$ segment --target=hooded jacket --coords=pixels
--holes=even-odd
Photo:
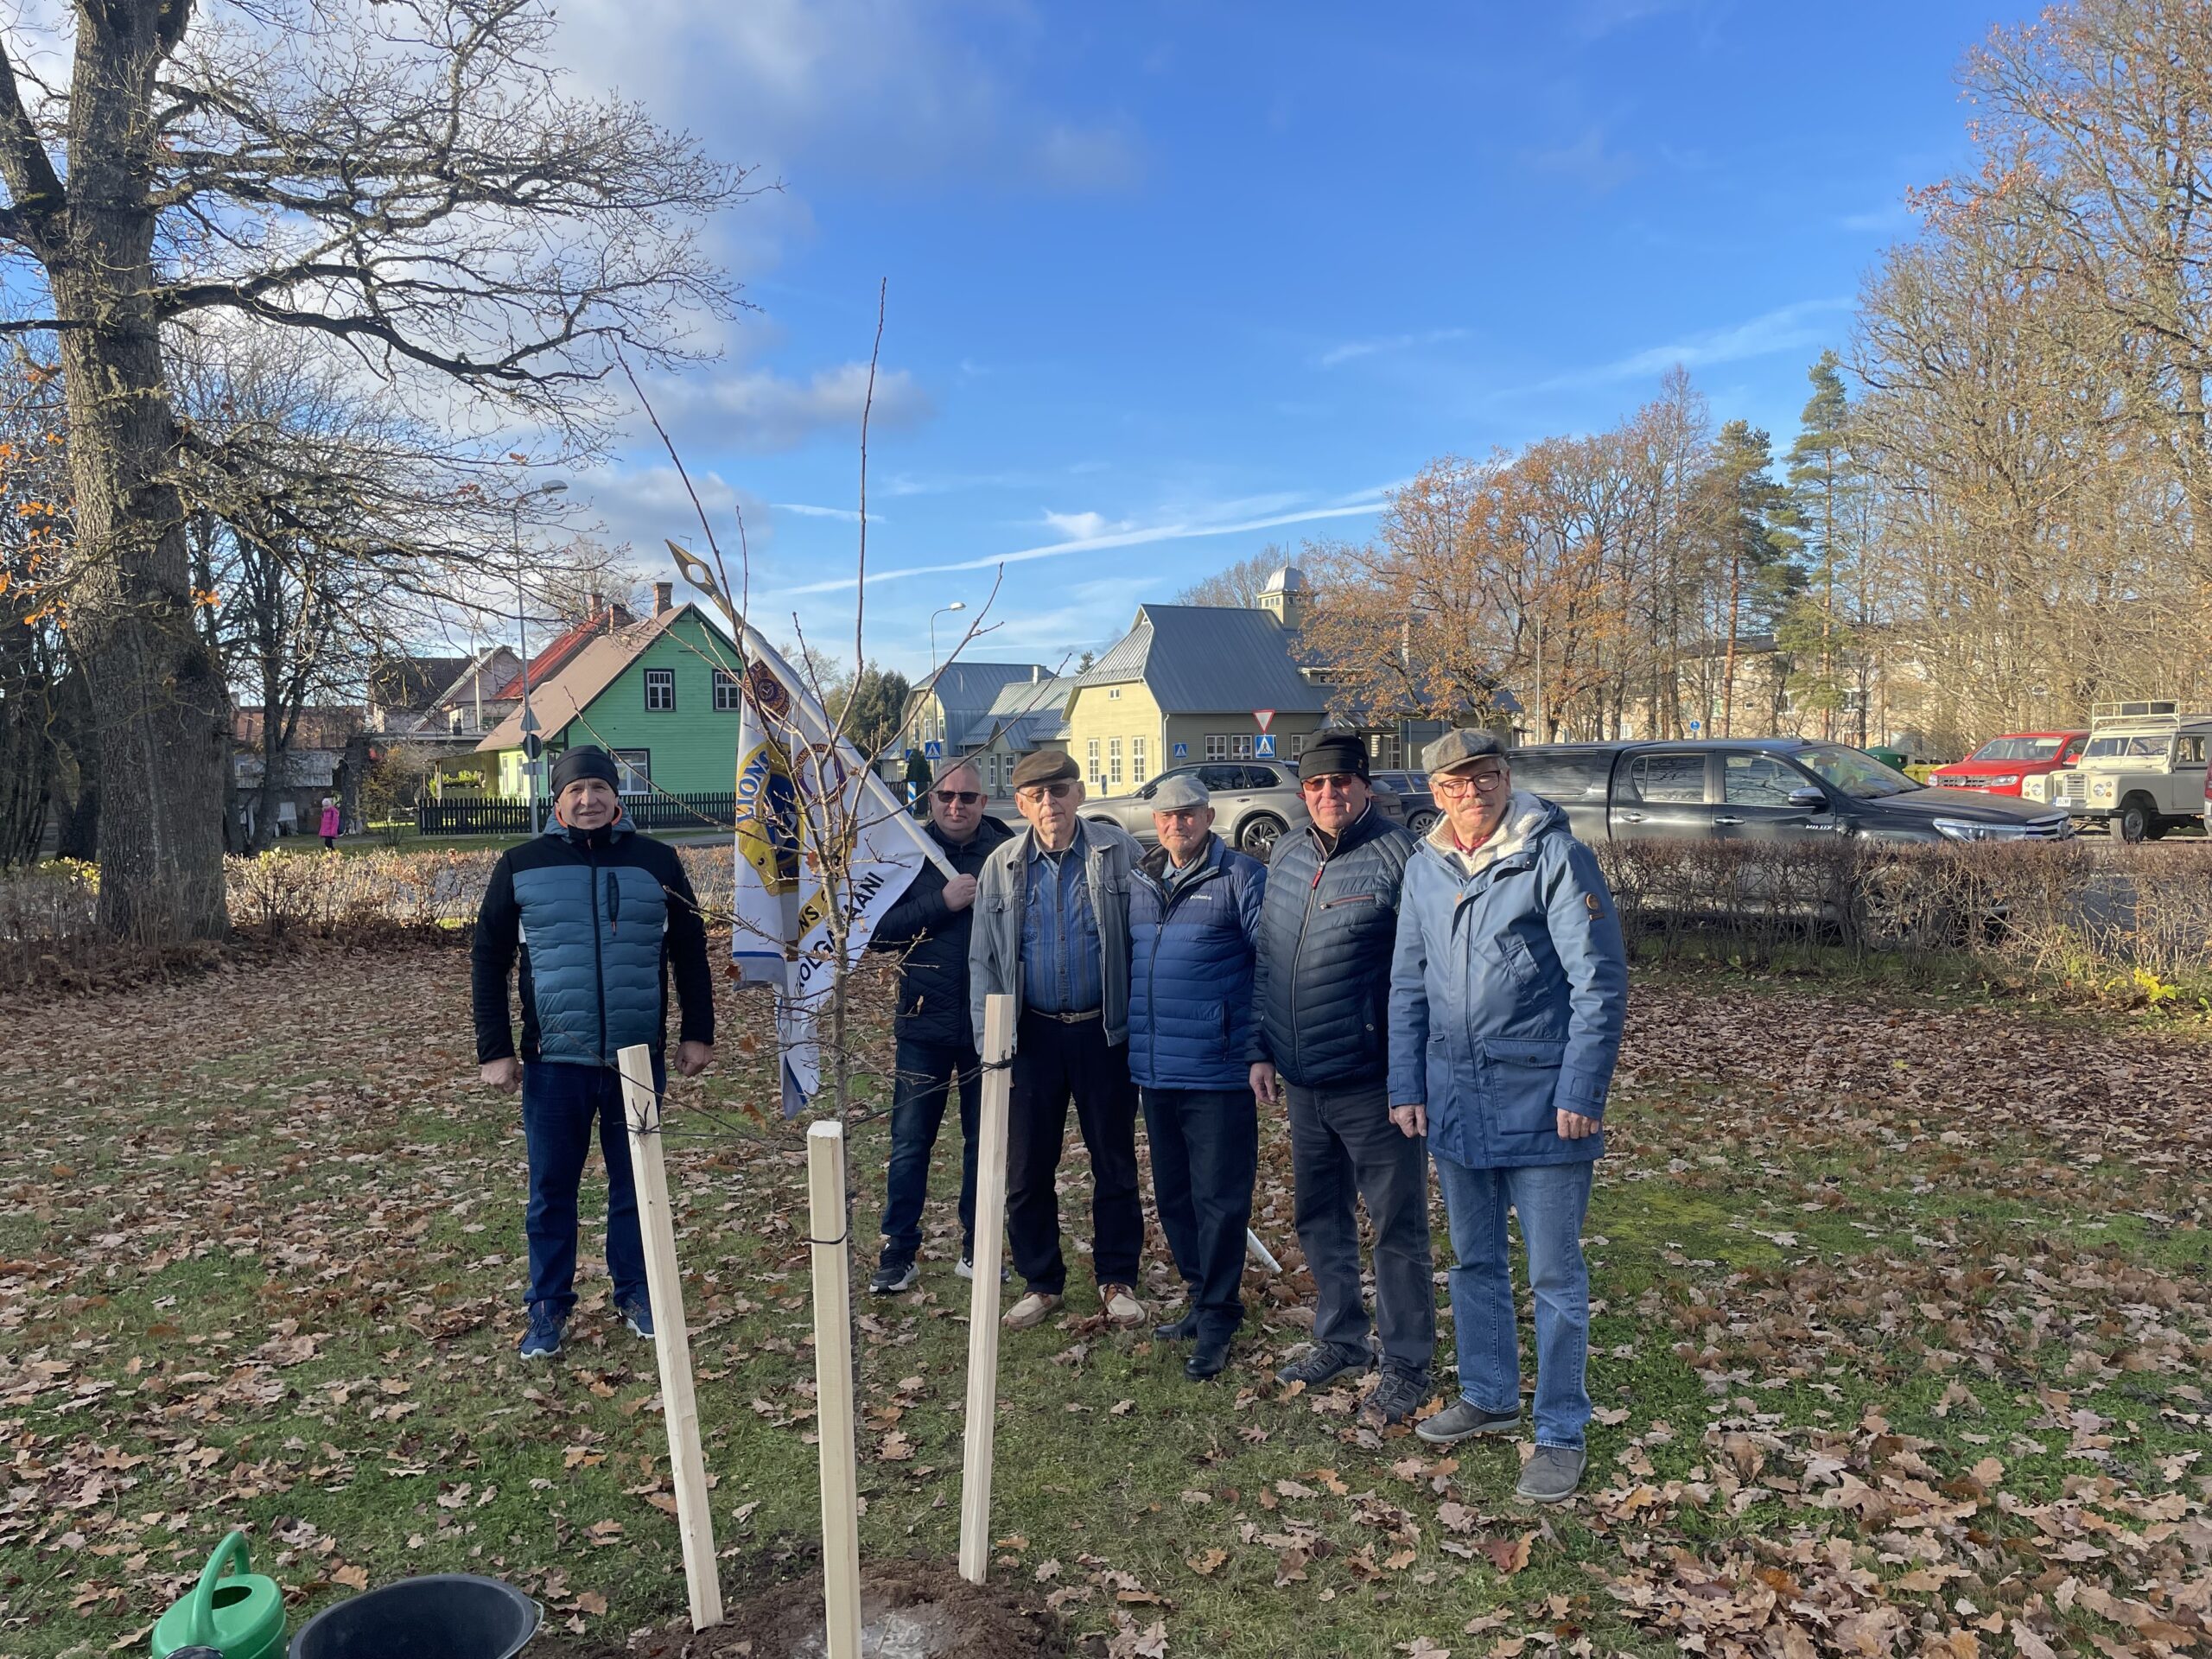
[[[1197,867],[1168,885],[1169,855],[1164,846],[1147,854],[1131,879],[1128,921],[1131,951],[1128,1020],[1130,1075],[1141,1088],[1243,1090],[1254,1060],[1264,1058],[1253,1027],[1253,961],[1268,872],[1255,860],[1231,849],[1217,836],[1211,837]]]
[[[968,962],[976,905],[954,912],[944,902],[945,875],[933,862],[925,862],[897,903],[887,911],[870,938],[869,949],[901,954],[895,1030],[899,1039],[962,1048],[972,1047],[968,996]],[[958,874],[978,876],[989,853],[1012,837],[1014,832],[1001,820],[985,811],[975,836],[964,843],[951,843],[931,822],[926,828]]]
[[[590,833],[558,825],[502,855],[493,870],[480,906],[472,948],[473,1002],[480,1065],[516,1054],[506,979],[520,954],[521,1058],[524,1061],[612,1066],[621,1048],[643,1043],[659,1058],[665,1041],[668,976],[672,968],[681,1002],[680,1040],[713,1043],[713,988],[703,925],[692,890],[674,849],[641,835],[621,818]]]
[[[1373,805],[1327,849],[1312,828],[1280,836],[1268,868],[1255,972],[1256,1021],[1261,1044],[1283,1078],[1302,1088],[1344,1088],[1379,1084],[1386,1076],[1387,1001],[1402,880],[1414,843],[1408,833]]]
[[[1390,987],[1390,1103],[1426,1105],[1429,1145],[1437,1155],[1472,1168],[1591,1161],[1604,1153],[1603,1133],[1573,1141],[1558,1135],[1555,1113],[1562,1109],[1601,1120],[1621,1041],[1627,1003],[1626,957],[1612,899],[1590,850],[1572,836],[1561,810],[1526,791],[1514,791],[1499,830],[1463,864],[1446,817],[1418,846],[1405,871]]]

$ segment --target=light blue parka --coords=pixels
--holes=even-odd
[[[1571,835],[1564,813],[1540,798],[1516,790],[1498,831],[1475,854],[1472,874],[1461,866],[1446,817],[1418,846],[1405,868],[1389,999],[1390,1103],[1426,1105],[1431,1150],[1466,1167],[1506,1167],[1592,1160],[1604,1154],[1603,1133],[1573,1141],[1557,1135],[1559,1109],[1601,1119],[1623,1033],[1627,995],[1626,956],[1612,899],[1591,852]]]

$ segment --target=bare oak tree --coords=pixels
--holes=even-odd
[[[546,60],[553,20],[534,0],[402,0],[379,4],[288,0],[207,10],[183,0],[85,0],[73,12],[65,81],[40,80],[41,40],[22,24],[0,29],[0,252],[44,295],[41,312],[0,320],[0,332],[53,334],[66,384],[78,582],[73,621],[91,689],[103,786],[101,908],[110,930],[151,942],[220,934],[226,927],[221,859],[226,690],[219,665],[194,621],[180,475],[182,438],[163,360],[164,332],[214,311],[322,336],[401,396],[457,386],[489,421],[542,423],[576,447],[591,443],[607,405],[594,394],[620,352],[659,365],[693,353],[686,325],[727,311],[732,297],[696,245],[698,219],[742,195],[747,181],[630,103],[572,97]]]

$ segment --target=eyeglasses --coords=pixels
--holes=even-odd
[[[1351,773],[1334,773],[1308,778],[1301,778],[1300,784],[1301,791],[1308,793],[1327,792],[1349,795],[1354,784],[1366,781]]]
[[[1503,787],[1509,774],[1503,769],[1491,769],[1478,774],[1449,774],[1432,776],[1431,787],[1433,793],[1449,798],[1462,798],[1475,791],[1491,793]]]
[[[956,804],[965,805],[976,804],[985,798],[980,791],[938,790],[932,792],[933,798],[940,804],[949,805]]]
[[[1047,797],[1057,801],[1064,798],[1071,792],[1075,785],[1072,780],[1063,779],[1042,784],[1024,786],[1016,792],[1020,798],[1033,804],[1039,803]]]

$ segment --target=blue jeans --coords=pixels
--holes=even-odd
[[[1434,1160],[1456,1260],[1448,1274],[1462,1397],[1480,1411],[1518,1414],[1520,1389],[1519,1357],[1507,1236],[1508,1205],[1519,1214],[1535,1306],[1537,1371],[1534,1417],[1537,1445],[1580,1449],[1592,1408],[1585,1382],[1589,1325],[1588,1281],[1580,1236],[1592,1186],[1594,1161],[1522,1167],[1472,1168],[1437,1155]]]
[[[891,1127],[892,1142],[881,1230],[886,1241],[881,1263],[902,1266],[914,1262],[922,1241],[921,1222],[931,1160],[954,1079],[957,1077],[963,1149],[963,1171],[958,1205],[963,1260],[971,1255],[975,1221],[980,1103],[979,1058],[972,1046],[931,1043],[900,1038],[897,1042]]]
[[[522,1107],[531,1185],[525,1222],[530,1269],[527,1302],[533,1316],[565,1323],[575,1303],[573,1284],[578,1249],[578,1197],[581,1177],[593,1137],[594,1118],[607,1174],[607,1258],[617,1306],[647,1299],[645,1260],[627,1143],[620,1074],[611,1067],[538,1062],[524,1065]],[[664,1089],[664,1071],[656,1058],[655,1088]]]

